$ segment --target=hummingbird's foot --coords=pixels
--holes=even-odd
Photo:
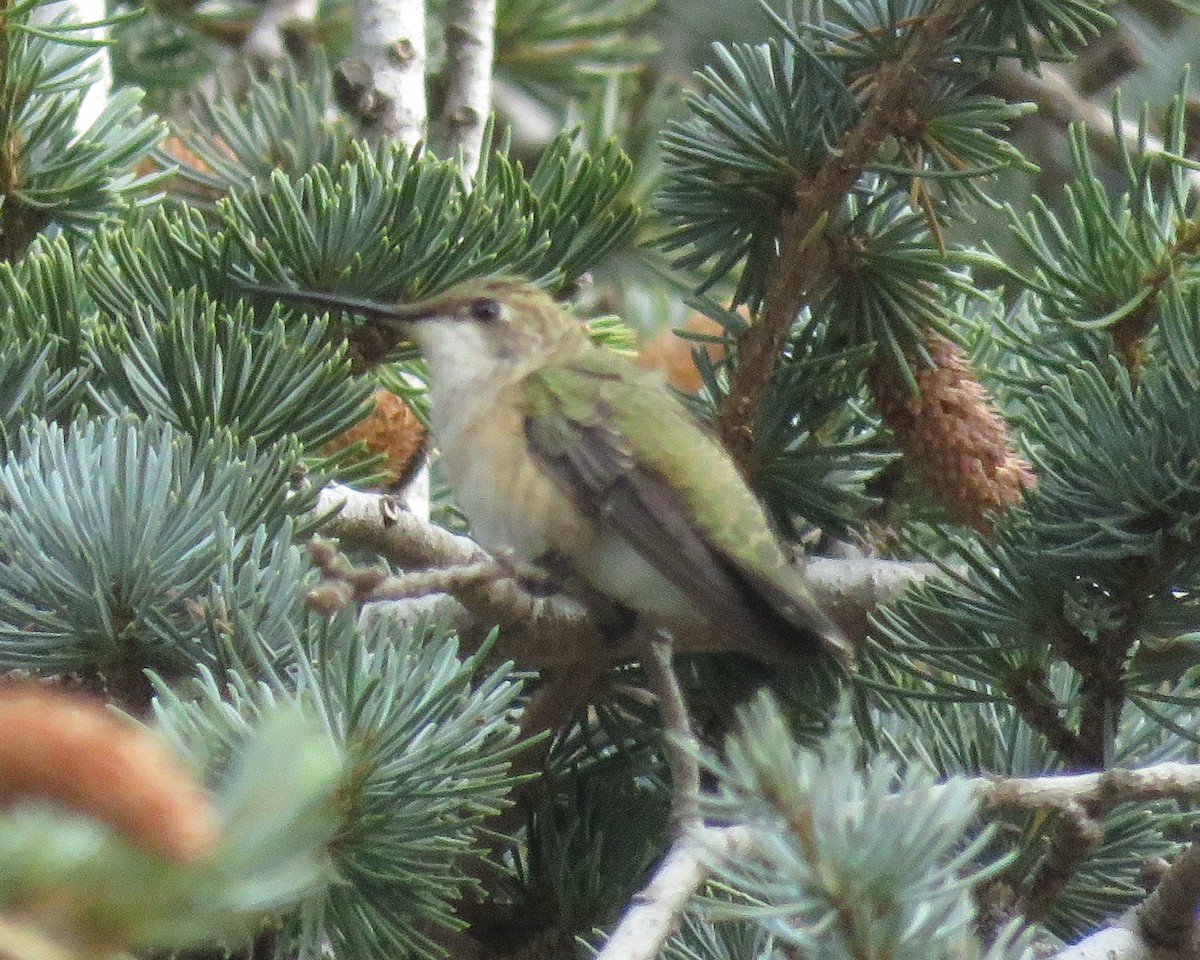
[[[498,576],[513,579],[531,596],[542,598],[561,593],[573,598],[589,610],[604,641],[611,647],[621,646],[630,641],[640,622],[637,612],[592,589],[578,578],[571,575],[567,561],[559,553],[547,552],[531,562],[519,556],[509,548],[495,552],[493,559],[499,569]]]
[[[637,611],[623,605],[608,601],[602,604],[598,603],[590,606],[598,629],[606,645],[613,647],[623,646],[632,639],[635,633],[642,625]]]
[[[495,562],[502,572],[500,576],[509,578],[517,582],[524,591],[535,597],[541,598],[550,596],[561,591],[561,580],[543,560],[553,561],[553,556],[541,557],[535,562],[526,561],[509,548],[495,552],[493,556]]]

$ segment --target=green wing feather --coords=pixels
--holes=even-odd
[[[637,369],[616,354],[590,349],[571,362],[531,374],[525,385],[527,412],[525,431],[530,450],[597,523],[616,531],[665,577],[689,596],[706,619],[738,636],[745,645],[769,659],[795,662],[796,649],[821,643],[840,657],[847,651],[837,626],[811,601],[799,572],[790,564],[761,507],[718,442],[690,417],[657,377]]]

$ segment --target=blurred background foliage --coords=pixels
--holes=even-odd
[[[256,957],[440,956],[465,924],[500,953],[566,955],[616,917],[669,839],[670,775],[647,679],[636,663],[614,667],[549,750],[541,788],[508,811],[519,711],[542,678],[501,664],[504,640],[468,656],[438,616],[407,623],[320,616],[303,602],[319,574],[299,546],[324,519],[308,512],[326,481],[399,486],[410,471],[381,464],[402,425],[408,458],[424,452],[422,368],[409,348],[383,359],[352,319],[253,301],[232,278],[289,281],[376,299],[417,297],[479,272],[516,269],[575,299],[598,339],[627,349],[638,332],[643,360],[664,368],[698,415],[712,417],[729,387],[731,345],[762,298],[778,224],[778,175],[815,165],[858,113],[855,84],[785,41],[795,24],[749,0],[498,0],[495,119],[473,190],[451,158],[355,142],[353,122],[337,110],[350,48],[350,4],[327,2],[285,25],[286,65],[247,46],[264,5],[240,0],[168,1],[110,10],[115,98],[85,136],[74,135],[91,49],[62,24],[28,25],[29,4],[10,7],[0,84],[5,91],[0,346],[0,667],[60,674],[156,721],[231,810],[223,857],[198,877],[230,910],[166,948],[243,933],[248,916],[305,898],[241,951]],[[933,191],[905,166],[954,164],[893,140],[828,224],[845,269],[800,313],[762,406],[747,469],[783,532],[809,547],[936,559],[948,571],[879,615],[846,719],[834,723],[835,684],[807,669],[782,678],[742,660],[698,657],[679,664],[694,716],[711,744],[732,728],[730,705],[769,683],[781,708],[759,699],[724,761],[710,761],[716,818],[748,817],[777,842],[776,860],[736,871],[733,879],[785,908],[725,889],[709,891],[725,913],[768,921],[719,927],[690,917],[671,957],[776,956],[784,944],[834,956],[786,911],[793,881],[805,894],[793,913],[830,916],[819,873],[778,821],[904,792],[921,814],[866,828],[828,856],[850,860],[870,843],[883,878],[881,943],[895,938],[913,890],[937,889],[930,938],[906,949],[1015,960],[1025,948],[999,935],[977,944],[966,886],[977,883],[1011,912],[1036,911],[1046,943],[1078,937],[1143,897],[1139,867],[1176,849],[1195,813],[1174,802],[1104,811],[1095,841],[1042,905],[1022,901],[1064,835],[1055,817],[1017,812],[982,830],[966,790],[940,806],[931,779],[982,773],[1025,775],[1195,757],[1196,529],[1196,383],[1200,338],[1194,207],[1183,160],[1146,159],[1151,138],[1182,154],[1200,114],[1181,67],[1200,42],[1200,16],[1164,0],[1092,5],[1042,0],[1019,9],[1079,13],[1097,32],[1043,34],[1037,73],[1005,60],[969,96],[947,80],[935,131],[980,168]],[[957,517],[903,468],[877,387],[903,393],[934,367],[965,375],[968,354],[1037,465],[1042,486],[1001,521]],[[279,702],[303,712],[312,783],[297,797],[236,762]],[[730,124],[734,149],[762,136],[779,91],[836,91],[818,104],[822,125],[786,115],[787,149],[725,158],[711,132],[725,106],[765,94],[767,110]],[[0,823],[35,875],[40,840],[57,827],[42,815]],[[139,860],[116,837],[88,835],[94,877]],[[430,108],[439,106],[443,5],[430,4]],[[433,519],[459,532],[465,525],[434,466]],[[1111,328],[1149,304],[1158,327],[1121,343]],[[888,51],[884,30],[854,37],[838,63]],[[1141,147],[1118,146],[1110,106],[1119,87],[1118,121],[1144,125]],[[395,392],[381,420],[364,420],[381,385]],[[290,863],[303,866],[303,892],[280,881]],[[721,230],[749,210],[736,250]],[[135,911],[143,891],[132,887],[112,909]],[[879,17],[915,6],[865,2]],[[185,895],[198,874],[168,872]],[[1101,735],[1079,746],[1089,716]],[[71,838],[54,852],[70,870]]]

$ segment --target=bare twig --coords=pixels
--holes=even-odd
[[[1068,811],[1078,805],[1097,815],[1122,803],[1170,798],[1200,800],[1200,764],[1168,762],[1133,770],[1115,769],[1100,772],[1030,778],[982,778],[974,781],[977,796],[984,812],[1002,808],[1053,809]]]
[[[382,576],[372,581],[372,570],[355,568],[348,575],[331,566],[325,573],[335,578],[311,590],[308,601],[313,608],[328,611],[355,601],[363,603],[403,601],[432,594],[445,594],[457,601],[459,612],[452,619],[468,651],[478,648],[493,627],[499,626],[505,639],[496,654],[537,670],[553,670],[598,658],[614,662],[638,655],[634,643],[609,643],[586,610],[570,598],[559,595],[546,598],[530,595],[504,566],[488,560],[459,567],[438,568],[394,576]]]
[[[676,928],[690,899],[709,877],[714,862],[749,850],[750,834],[740,827],[704,827],[688,831],[674,843],[647,885],[634,899],[598,955],[596,960],[652,960]]]
[[[330,484],[321,491],[313,512],[317,515],[334,514],[322,528],[324,534],[361,547],[372,549],[395,564],[407,568],[444,567],[477,563],[490,559],[488,554],[471,539],[455,535],[404,510],[399,501],[391,495],[364,492],[339,484]]]
[[[1115,127],[1111,110],[1082,96],[1062,72],[1042,63],[1038,73],[1022,71],[1016,64],[1005,64],[1000,67],[988,84],[999,95],[1011,101],[1028,101],[1037,104],[1039,117],[1064,125],[1077,122],[1086,128],[1089,144],[1104,160],[1119,164],[1122,149],[1134,153],[1140,148],[1138,123],[1121,118]],[[1159,138],[1147,133],[1142,148],[1151,154],[1165,151],[1165,146]],[[1193,192],[1200,190],[1200,171],[1188,169],[1185,174]]]
[[[658,633],[649,639],[647,655],[642,660],[658,698],[663,721],[665,750],[672,777],[672,817],[675,829],[679,835],[701,824],[700,799],[701,783],[699,761],[699,746],[693,730],[685,699],[673,666],[673,645],[670,638]]]
[[[467,179],[472,178],[478,166],[482,145],[482,136],[491,107],[491,90],[495,21],[495,0],[447,0],[445,18],[446,66],[444,70],[445,98],[437,124],[437,145],[449,158],[461,151],[463,172]]]

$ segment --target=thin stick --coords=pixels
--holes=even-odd
[[[664,728],[664,747],[672,779],[672,821],[678,837],[701,824],[700,798],[701,780],[698,756],[699,745],[693,730],[685,699],[673,666],[673,645],[670,638],[656,632],[649,640],[643,662],[658,697]]]
[[[677,927],[687,904],[708,878],[715,862],[748,851],[751,835],[741,827],[701,827],[687,831],[674,843],[647,885],[635,898],[613,931],[595,960],[652,960]]]

